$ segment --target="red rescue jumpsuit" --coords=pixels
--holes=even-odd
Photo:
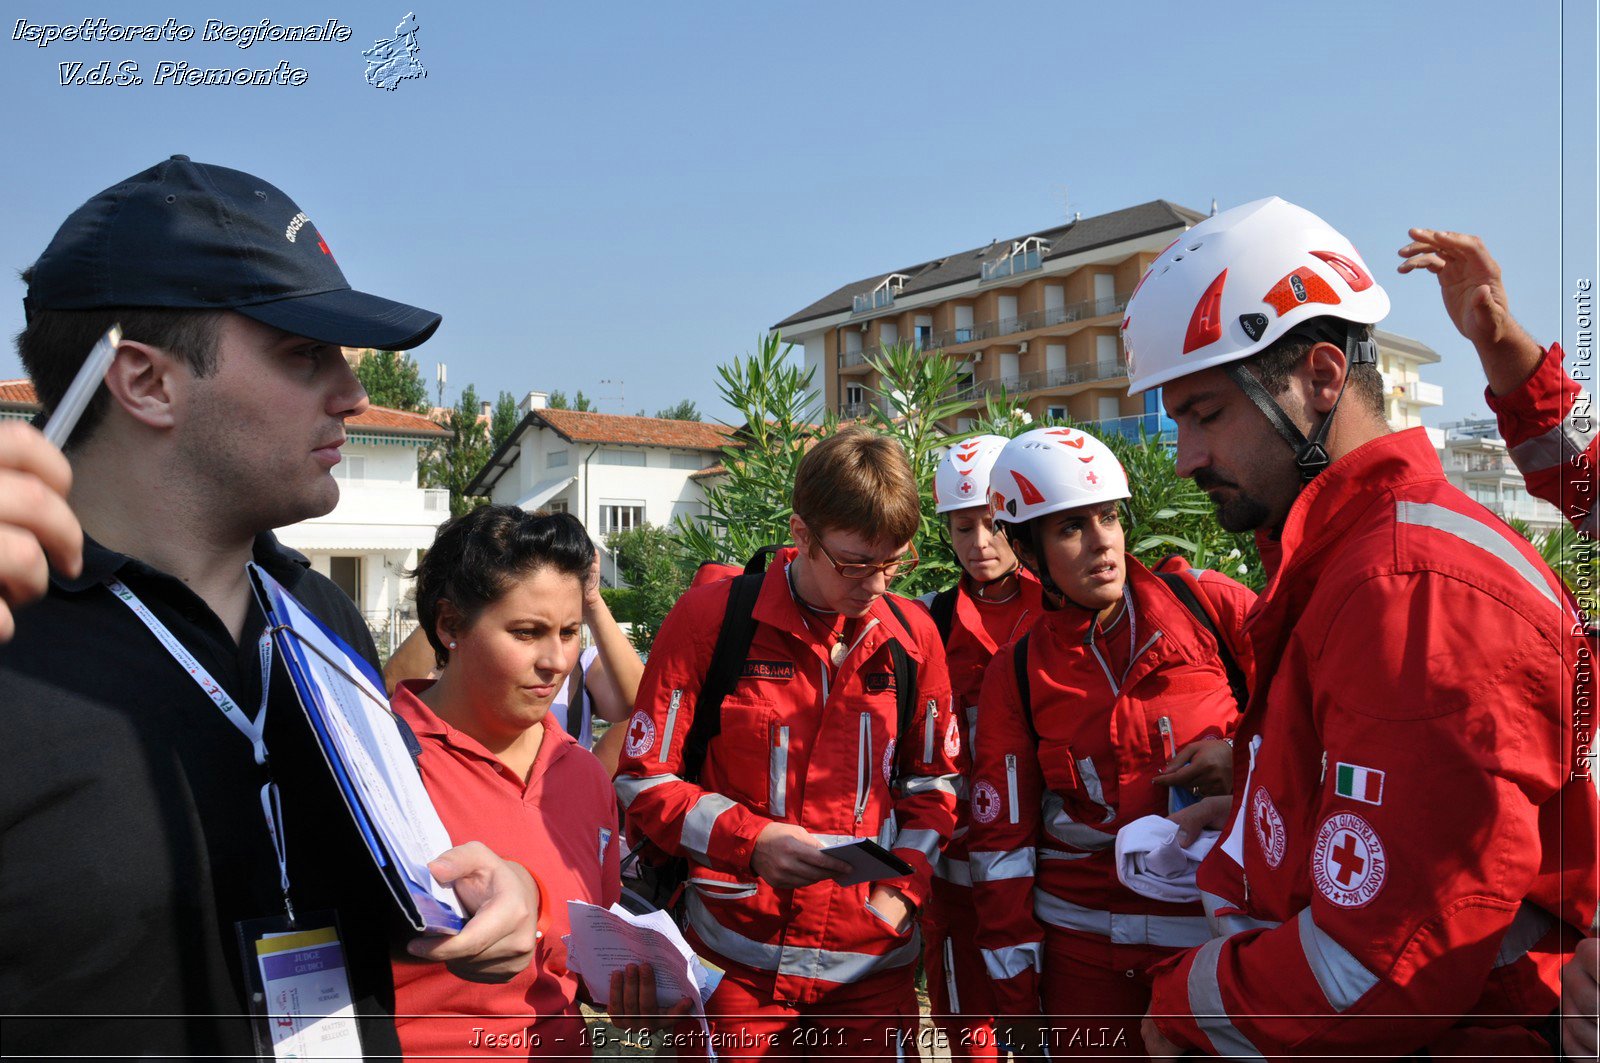
[[[1034,628],[1027,645],[1032,722],[1023,714],[1010,650],[994,657],[982,690],[967,842],[978,918],[977,940],[993,982],[999,1016],[1078,1016],[1055,1023],[1052,1052],[1139,1052],[1138,1024],[1148,1002],[1148,971],[1153,963],[1210,936],[1200,905],[1155,901],[1124,888],[1115,872],[1115,833],[1141,816],[1168,814],[1168,789],[1151,781],[1169,760],[1162,721],[1169,722],[1173,749],[1205,736],[1227,736],[1238,711],[1214,638],[1161,581],[1130,556],[1127,563],[1129,610],[1119,622],[1127,649],[1119,656],[1090,641],[1090,613],[1075,606],[1047,613]],[[1247,588],[1209,571],[1200,582],[1226,633],[1236,630],[1253,597]]]
[[[872,838],[914,867],[911,875],[887,881],[920,907],[927,900],[933,862],[954,829],[956,786],[965,757],[937,632],[927,612],[901,599],[909,631],[880,599],[856,626],[841,665],[830,667],[830,643],[807,624],[781,564],[767,573],[754,609],[756,627],[742,679],[721,705],[721,733],[710,742],[698,783],[679,777],[683,749],[731,587],[726,581],[693,588],[678,601],[653,643],[615,781],[630,824],[664,850],[690,859],[687,936],[696,948],[728,973],[708,1005],[721,1057],[804,1054],[899,1057],[917,1020],[913,980],[921,945],[915,926],[902,935],[865,907],[871,885],[840,886],[830,879],[799,889],[775,888],[757,876],[750,865],[756,837],[770,822],[798,823],[827,843]],[[897,640],[917,666],[916,713],[908,734],[898,734],[897,701],[888,640]],[[902,769],[900,793],[891,795],[889,781],[897,757]]]
[[[942,1032],[952,1060],[994,1059],[998,1056],[993,1019],[995,1008],[990,980],[974,939],[977,924],[965,838],[970,825],[967,787],[971,780],[962,778],[955,835],[935,865],[932,897],[923,914],[924,966],[934,1023]],[[966,728],[969,750],[975,733],[979,699],[984,673],[998,649],[1027,631],[1043,613],[1042,588],[1032,574],[1019,568],[1017,594],[1005,602],[989,603],[970,595],[965,579],[959,584],[945,651],[955,702]]]
[[[1150,1013],[1165,1036],[1181,1045],[1227,1055],[1402,1055],[1416,1049],[1503,1057],[1551,1050],[1535,1028],[1557,1006],[1558,968],[1571,953],[1574,928],[1592,925],[1596,891],[1596,793],[1576,759],[1569,711],[1579,678],[1571,652],[1575,619],[1564,590],[1528,544],[1447,482],[1423,429],[1374,439],[1333,464],[1300,493],[1281,534],[1281,561],[1248,623],[1260,677],[1236,737],[1234,809],[1229,829],[1199,870],[1203,899],[1218,937],[1170,962],[1157,976]]]

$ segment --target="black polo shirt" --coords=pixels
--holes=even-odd
[[[159,1055],[253,1054],[235,922],[283,913],[277,861],[259,801],[266,770],[256,766],[250,745],[129,608],[102,585],[113,574],[124,582],[249,714],[259,705],[261,681],[257,642],[265,621],[253,602],[239,644],[205,602],[172,576],[88,540],[80,579],[53,578],[48,597],[20,612],[16,639],[0,648],[0,774],[0,997],[7,1053]],[[365,1048],[373,1055],[397,1055],[389,949],[408,932],[345,809],[281,663],[274,663],[266,732],[271,771],[282,792],[289,867],[296,911],[337,910]],[[298,555],[265,533],[255,543],[255,560],[354,649],[377,665],[374,643],[353,603]],[[21,1020],[16,1015],[73,1017]]]

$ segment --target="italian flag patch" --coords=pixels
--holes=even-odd
[[[1336,771],[1336,793],[1340,796],[1375,805],[1381,805],[1385,772],[1351,764],[1339,762]]]

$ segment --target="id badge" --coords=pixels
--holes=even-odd
[[[250,1008],[258,1055],[265,1060],[362,1058],[363,1053],[336,915],[331,911],[303,912],[293,924],[285,915],[236,923],[246,980],[250,990]]]

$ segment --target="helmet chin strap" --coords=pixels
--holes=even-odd
[[[1254,403],[1295,452],[1295,461],[1303,483],[1309,482],[1329,465],[1331,460],[1324,444],[1350,377],[1347,371],[1333,406],[1308,439],[1286,414],[1276,401],[1242,362],[1234,362],[1223,367],[1226,373]],[[1331,328],[1319,328],[1310,335],[1319,342],[1341,340],[1348,366],[1377,363],[1377,344],[1369,339],[1358,339],[1358,330],[1352,326],[1345,326],[1342,338],[1330,334]]]

